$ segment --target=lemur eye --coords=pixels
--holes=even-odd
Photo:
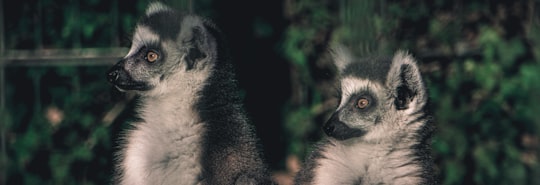
[[[151,51],[149,51],[146,56],[146,60],[149,62],[155,62],[159,57],[160,56],[156,53]]]
[[[357,107],[361,109],[362,109],[366,108],[369,104],[369,100],[365,98],[360,98],[357,103]]]

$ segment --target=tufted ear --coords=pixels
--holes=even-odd
[[[185,53],[182,58],[188,65],[188,70],[191,69],[200,63],[205,63],[210,61],[217,56],[217,43],[216,39],[218,32],[214,25],[207,21],[199,17],[187,15],[182,21],[180,33],[177,40],[178,44],[183,48]]]
[[[424,84],[419,70],[413,57],[407,53],[403,51],[397,51],[393,58],[391,66],[388,74],[387,79],[386,85],[390,88],[396,109],[401,110],[407,110],[416,111],[421,108],[425,105],[427,100],[427,96]]]
[[[351,63],[352,63],[353,58],[351,52],[345,46],[338,44],[334,46],[330,50],[331,53],[333,58],[334,64],[336,67],[339,73],[341,74],[347,66]]]

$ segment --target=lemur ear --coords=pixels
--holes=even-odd
[[[333,58],[334,64],[336,67],[339,73],[342,73],[347,66],[352,62],[353,58],[351,53],[346,47],[342,45],[337,44],[330,49],[330,53],[331,53]]]
[[[146,16],[149,16],[155,13],[160,12],[173,11],[173,9],[172,9],[166,5],[160,2],[156,1],[157,2],[152,2],[152,3],[148,5],[148,7],[145,12]]]
[[[217,46],[216,42],[214,26],[203,20],[202,18],[188,15],[183,20],[181,26],[181,30],[179,36],[177,40],[178,44],[182,47],[185,53],[182,58],[188,65],[188,70],[193,68],[197,63],[210,60],[211,58],[215,58],[217,51]]]
[[[391,88],[392,97],[395,97],[394,102],[396,109],[400,110],[413,109],[415,110],[424,106],[427,100],[427,97],[421,75],[416,63],[415,59],[410,55],[403,51],[397,51],[393,58],[387,79],[387,87]]]

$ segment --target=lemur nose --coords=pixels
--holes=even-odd
[[[335,126],[332,124],[325,124],[323,128],[324,132],[328,135],[333,135],[333,134],[335,130]]]
[[[325,123],[323,127],[323,131],[329,136],[333,136],[335,133],[337,128],[335,127],[338,126],[336,123],[340,122],[338,118],[338,117],[337,113],[334,113],[329,120]]]
[[[337,113],[334,113],[331,117],[325,124],[323,128],[324,132],[330,137],[332,137],[338,140],[344,140],[355,137],[359,137],[365,134],[365,131],[361,129],[357,128],[352,128],[350,127],[345,123],[339,120],[338,115]]]
[[[117,69],[114,69],[110,71],[107,75],[107,77],[108,81],[112,83],[113,82],[117,81],[117,80],[119,77],[119,73]]]

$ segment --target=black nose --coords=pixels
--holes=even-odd
[[[335,127],[338,126],[338,125],[343,128],[344,124],[342,124],[338,117],[339,117],[337,112],[336,111],[324,125],[323,128],[323,132],[324,130],[325,134],[331,137],[333,137],[337,131],[338,130],[342,130]]]
[[[335,131],[336,128],[335,128],[334,124],[328,123],[330,122],[326,122],[324,126],[323,125],[323,130],[328,136],[332,136]]]
[[[116,66],[114,67],[110,70],[109,71],[107,74],[107,80],[111,83],[113,83],[117,81],[119,77],[119,70]]]
[[[340,140],[344,140],[355,137],[359,137],[365,134],[366,133],[362,130],[357,128],[351,128],[346,124],[338,119],[340,118],[336,112],[325,124],[323,127],[323,131],[330,137],[336,138],[336,139]]]

